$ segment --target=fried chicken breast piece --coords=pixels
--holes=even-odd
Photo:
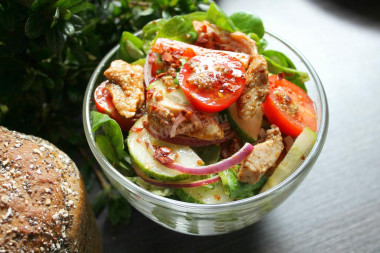
[[[152,88],[147,90],[146,107],[148,114],[148,120],[150,125],[155,131],[160,133],[163,137],[167,137],[175,135],[183,135],[205,140],[209,140],[222,139],[224,136],[224,131],[220,125],[217,116],[213,118],[213,115],[197,111],[192,107],[190,103],[184,103],[180,102],[188,99],[176,99],[179,97],[183,97],[185,96],[180,88],[169,81],[164,81],[164,87],[160,87]]]
[[[246,73],[246,84],[242,93],[236,103],[239,117],[244,120],[247,120],[254,117],[256,111],[262,104],[269,92],[268,75],[268,70],[267,63],[265,59],[262,55],[257,55],[251,60],[250,64]]]
[[[132,65],[124,61],[120,60],[116,60],[111,63],[111,66],[103,73],[109,81],[106,85],[106,89],[110,92],[112,96],[112,100],[115,107],[119,113],[127,118],[131,118],[135,115],[137,110],[144,104],[144,81],[143,68],[139,65]]]
[[[238,181],[251,184],[257,183],[262,176],[268,171],[268,169],[274,166],[281,153],[284,148],[283,140],[281,134],[280,129],[275,125],[271,125],[271,129],[267,130],[266,137],[265,141],[254,146],[254,149],[250,155],[242,162],[238,172]]]
[[[207,21],[193,21],[193,25],[198,35],[197,41],[194,44],[206,48],[213,49],[231,51],[245,53],[252,57],[257,55],[257,51],[256,42],[248,37],[247,35],[241,32],[235,32],[231,33],[223,30],[214,24],[212,24]]]

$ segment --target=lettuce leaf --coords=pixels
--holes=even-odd
[[[151,46],[153,45],[153,41],[155,41],[156,36],[159,31],[164,25],[168,20],[166,19],[159,19],[152,21],[145,25],[142,30],[142,43],[143,43],[142,47],[146,54],[150,51]]]
[[[295,66],[291,60],[284,54],[280,52],[273,50],[267,50],[260,53],[262,53],[267,61],[268,65],[268,69],[270,73],[277,74],[281,72],[284,74],[284,78],[292,82],[301,88],[306,92],[308,92],[304,83],[310,79],[307,73],[302,71],[297,70]]]
[[[219,6],[212,2],[207,12],[207,20],[225,30],[229,32],[235,32],[237,29],[234,24],[234,23],[230,18]]]
[[[192,23],[192,19],[185,16],[175,16],[169,20],[162,26],[157,35],[156,38],[165,38],[184,42],[192,44],[196,39],[197,38],[197,34],[194,28]]]
[[[221,152],[221,148],[220,145],[209,145],[211,146],[201,147],[192,147],[192,148],[202,160],[205,164],[206,165],[213,164],[219,161]]]
[[[265,32],[264,26],[262,21],[261,18],[253,14],[242,12],[236,12],[231,15],[230,18],[233,22],[236,28],[240,31],[247,34],[251,33],[255,33],[260,39],[264,36]]]
[[[141,58],[145,58],[145,54],[142,47],[143,45],[142,40],[129,32],[123,32],[120,42],[120,48],[118,54],[119,58],[128,62],[131,63]]]
[[[225,193],[228,194],[231,199],[242,199],[250,197],[256,195],[263,186],[268,179],[267,175],[263,175],[257,183],[253,184],[242,183],[238,181],[236,171],[238,170],[239,166],[235,166],[235,167],[229,169],[218,173],[221,178]]]
[[[95,136],[95,140],[99,148],[110,163],[112,163],[115,167],[123,169],[123,174],[129,175],[133,175],[134,173],[131,163],[129,154],[124,150],[124,141],[122,132],[120,127],[116,121],[110,118],[107,114],[103,114],[96,111],[91,112],[92,123],[92,127],[91,131],[96,132],[101,126],[102,130],[102,133],[98,131]]]

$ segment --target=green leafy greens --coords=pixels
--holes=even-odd
[[[268,65],[268,69],[270,73],[277,74],[281,72],[284,74],[285,79],[290,81],[297,85],[304,90],[307,91],[304,82],[309,80],[308,74],[302,71],[298,71],[292,61],[284,54],[280,52],[273,50],[268,50],[261,52],[264,56],[267,61]]]
[[[235,166],[235,167],[218,173],[221,178],[225,193],[229,195],[231,199],[242,199],[250,197],[256,195],[259,191],[264,185],[268,179],[267,175],[263,175],[257,183],[253,184],[242,183],[238,181],[236,171],[238,170],[238,166]]]
[[[118,58],[120,58],[130,63],[145,57],[145,54],[142,48],[143,44],[140,38],[136,37],[134,34],[124,31],[121,37],[120,44],[120,48],[118,54]]]
[[[265,35],[265,30],[261,18],[255,15],[243,12],[236,12],[231,15],[230,18],[233,22],[237,29],[242,32],[247,34],[252,33],[256,34],[259,38],[261,38]]]
[[[130,162],[129,154],[126,153],[124,149],[124,141],[122,132],[120,127],[116,121],[110,118],[107,114],[103,114],[96,111],[91,111],[92,123],[92,132],[97,131],[101,126],[104,134],[98,133],[96,135],[96,142],[98,146],[106,157],[114,166],[118,166],[126,170],[122,172],[130,176],[134,175],[133,169]]]
[[[207,20],[225,30],[229,32],[233,32],[237,30],[234,23],[233,22],[224,11],[221,10],[219,6],[218,6],[214,3],[213,2],[210,6],[210,7],[207,12]]]
[[[220,145],[209,145],[211,146],[201,147],[194,147],[192,148],[203,161],[204,161],[205,165],[207,165],[215,163],[219,161],[220,159],[221,149]]]

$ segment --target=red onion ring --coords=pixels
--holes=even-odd
[[[154,78],[151,73],[152,73],[152,66],[153,65],[149,64],[149,56],[151,53],[151,51],[149,51],[146,57],[145,63],[144,66],[144,77],[145,85],[147,86],[151,83]]]
[[[175,119],[173,123],[172,128],[171,128],[169,137],[172,138],[176,135],[176,131],[178,126],[184,121],[187,119],[181,114],[183,113],[179,113],[177,117]]]
[[[182,165],[174,163],[163,163],[157,159],[155,159],[168,168],[173,169],[179,171],[183,173],[194,175],[206,175],[220,172],[230,168],[238,164],[242,161],[248,156],[250,155],[254,148],[250,143],[246,143],[240,150],[230,157],[221,161],[217,163],[206,166],[194,167],[186,167]]]

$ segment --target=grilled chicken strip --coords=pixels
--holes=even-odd
[[[263,142],[255,145],[254,149],[250,155],[242,162],[238,172],[238,181],[251,184],[257,183],[262,176],[273,166],[279,157],[281,153],[284,148],[283,140],[279,129],[276,125],[272,125],[271,129],[267,130],[266,136],[266,140]]]
[[[118,112],[123,116],[127,118],[131,118],[135,115],[137,110],[144,104],[144,81],[143,69],[141,66],[128,64],[128,63],[121,60],[116,60],[111,63],[111,66],[103,73],[109,81],[106,85],[106,89],[111,93],[113,102]]]
[[[237,101],[237,108],[239,117],[244,120],[247,120],[254,117],[256,110],[261,107],[262,103],[269,92],[268,75],[268,70],[267,63],[264,57],[260,55],[256,55],[252,60],[250,64],[246,73],[246,84],[242,94]]]
[[[197,111],[189,103],[183,104],[179,103],[177,98],[180,96],[185,96],[180,88],[174,84],[170,77],[164,77],[163,81],[166,86],[163,88],[156,87],[147,90],[146,106],[148,114],[148,120],[151,127],[157,132],[164,137],[172,137],[175,135],[183,135],[205,140],[212,140],[224,138],[224,132],[218,121],[218,119],[213,117],[213,115]]]
[[[211,24],[207,21],[193,21],[193,25],[198,35],[197,41],[194,44],[206,48],[213,49],[231,51],[245,53],[252,57],[257,55],[257,51],[256,42],[248,37],[244,33],[240,32],[236,32],[230,33],[223,30],[214,24]]]

